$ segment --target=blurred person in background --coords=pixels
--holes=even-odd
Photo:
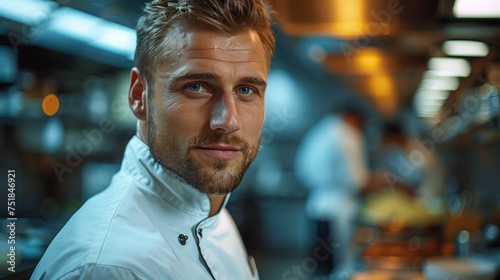
[[[364,218],[373,223],[380,224],[386,224],[397,223],[401,226],[420,226],[440,222],[444,213],[444,200],[443,193],[447,175],[447,171],[440,157],[435,143],[430,139],[423,139],[407,132],[403,120],[387,120],[383,127],[381,144],[376,153],[375,168],[376,172],[384,176],[387,187],[372,194],[365,200]]]
[[[319,234],[319,238],[332,243],[333,257],[333,274],[336,279],[346,279],[354,269],[355,255],[351,247],[351,237],[354,232],[354,221],[359,209],[359,194],[374,189],[383,184],[382,178],[372,177],[369,167],[363,132],[364,119],[362,114],[356,108],[348,106],[344,108],[337,114],[329,114],[322,118],[304,137],[298,149],[296,159],[296,172],[298,177],[310,191],[306,204],[307,216],[318,222],[319,232],[325,223],[330,234]]]
[[[403,130],[400,124],[396,121],[386,121],[383,127],[382,138],[381,144],[376,157],[376,169],[381,173],[386,172],[387,175],[391,175],[392,179],[388,177],[388,183],[394,187],[410,193],[415,192],[423,177],[423,171],[422,162],[412,165],[409,164],[409,156],[411,152],[412,144],[408,136]]]
[[[137,118],[137,132],[126,148],[121,169],[113,178],[110,187],[86,202],[69,221],[52,242],[32,275],[33,279],[259,279],[253,259],[248,257],[239,233],[225,206],[231,193],[239,184],[246,170],[257,154],[264,120],[264,98],[267,76],[274,47],[274,37],[270,28],[269,14],[261,0],[185,0],[173,1],[155,0],[147,4],[137,27],[137,47],[135,57],[135,67],[131,70],[128,98],[130,107]]]

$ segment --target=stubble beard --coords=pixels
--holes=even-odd
[[[245,141],[239,137],[233,134],[219,134],[215,132],[210,135],[196,138],[190,141],[186,147],[169,147],[163,146],[161,142],[157,137],[156,127],[153,120],[152,106],[149,106],[148,129],[149,139],[148,144],[152,155],[156,162],[164,168],[167,172],[172,174],[182,181],[199,191],[206,194],[227,194],[235,190],[241,182],[246,171],[255,157],[260,143],[260,139],[253,148]],[[228,161],[214,158],[204,158],[202,162],[195,154],[193,148],[202,145],[209,145],[212,144],[221,144],[232,145],[240,147],[242,155],[241,160],[232,164]],[[183,150],[186,154],[182,154]]]

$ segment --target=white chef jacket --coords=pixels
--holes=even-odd
[[[174,280],[185,279],[199,280],[208,279],[259,279],[253,260],[249,260],[239,233],[230,215],[224,207],[228,201],[227,197],[221,212],[208,218],[210,204],[207,196],[179,180],[155,162],[147,145],[134,136],[127,146],[120,171],[114,176],[109,187],[99,194],[90,199],[76,212],[51,243],[35,270],[31,279],[121,279],[170,279]]]

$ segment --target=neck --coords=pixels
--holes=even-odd
[[[209,216],[212,216],[218,213],[221,209],[225,199],[226,195],[224,193],[223,195],[209,194],[208,196],[210,203],[210,209]]]
[[[145,121],[139,120],[137,123],[137,129],[136,136],[149,146],[149,138],[147,124]]]

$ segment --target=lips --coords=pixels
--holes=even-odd
[[[197,147],[197,150],[203,154],[210,157],[222,160],[231,160],[236,158],[241,154],[241,150],[240,148],[236,146],[224,145],[209,145],[205,146],[201,146]]]

